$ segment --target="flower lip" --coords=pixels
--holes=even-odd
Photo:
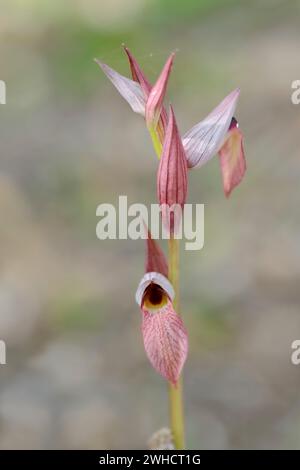
[[[145,301],[142,307],[142,313],[143,317],[142,324],[142,331],[145,350],[149,360],[156,371],[175,386],[176,386],[183,367],[187,357],[188,349],[188,335],[181,318],[175,311],[171,301],[166,295],[162,306],[154,306]]]
[[[146,288],[146,289],[144,293],[142,302],[143,308],[147,308],[149,312],[153,312],[154,314],[157,310],[161,310],[167,303],[169,299],[168,295],[167,294],[159,285],[152,283]]]
[[[175,296],[174,290],[172,285],[167,278],[163,275],[159,273],[155,272],[149,272],[144,275],[139,284],[136,292],[135,297],[137,304],[141,307],[143,302],[144,296],[146,289],[151,285],[149,284],[154,284],[158,286],[167,294],[172,302]]]
[[[160,304],[162,301],[162,297],[163,299],[164,292],[162,288],[156,284],[151,283],[146,290],[144,296],[146,295],[151,303],[151,304],[156,305]]]

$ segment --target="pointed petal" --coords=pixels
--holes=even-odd
[[[226,139],[223,145],[219,151],[219,156],[222,174],[224,191],[227,198],[233,189],[235,187],[241,182],[246,170],[246,164],[243,146],[243,136],[239,128],[235,119],[233,119]]]
[[[171,300],[173,300],[175,296],[174,290],[172,285],[166,277],[160,273],[154,272],[149,272],[144,275],[139,284],[135,295],[135,299],[138,305],[141,306],[143,301],[143,297],[146,290],[151,284],[157,285],[163,289]]]
[[[180,317],[174,310],[172,303],[169,299],[164,306],[154,310],[150,309],[143,305],[142,310],[143,314],[142,331],[145,350],[148,357],[154,369],[175,386],[177,383],[188,353],[188,338],[186,330]]]
[[[133,80],[139,83],[143,91],[145,98],[146,99],[147,99],[150,93],[152,86],[141,69],[138,63],[130,51],[125,45],[124,49],[128,57],[130,67]]]
[[[164,275],[167,279],[168,275],[168,264],[164,253],[157,242],[151,238],[151,233],[146,227],[148,237],[147,240],[147,251],[146,264],[145,268],[146,272],[157,272]]]
[[[144,116],[145,112],[145,98],[142,90],[139,84],[121,75],[117,72],[112,69],[107,65],[96,59],[95,60],[112,83],[119,92],[123,98],[127,101],[133,110],[135,112]]]
[[[132,76],[133,80],[139,83],[143,91],[146,102],[153,87],[141,69],[138,63],[128,48],[124,45],[124,49],[128,57],[129,62]],[[161,144],[163,144],[168,118],[166,110],[164,106],[162,106],[161,113],[158,122],[157,127],[157,131]]]
[[[187,163],[185,153],[177,126],[174,113],[172,107],[170,107],[169,119],[164,142],[162,154],[159,165],[157,177],[157,194],[159,202],[162,206],[162,215],[165,226],[172,230],[177,228],[171,220],[168,213],[166,213],[167,209],[175,204],[182,207],[185,203],[187,195]]]
[[[185,150],[189,168],[200,167],[213,157],[219,150],[223,142],[230,125],[231,120],[233,116],[239,94],[239,90],[237,89],[230,93],[205,119],[197,124],[183,136],[183,145]]]
[[[165,96],[168,80],[171,70],[173,62],[174,56],[173,52],[168,59],[156,83],[152,88],[147,101],[146,106],[146,123],[149,128],[156,128],[161,112],[164,98]]]

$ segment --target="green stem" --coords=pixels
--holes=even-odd
[[[169,383],[169,395],[170,417],[171,431],[173,436],[175,448],[178,449],[185,449],[184,424],[183,397],[183,385],[182,378],[180,378],[176,387]],[[169,241],[169,279],[173,286],[175,292],[174,307],[178,315],[179,307],[179,240],[175,239],[172,236]]]
[[[175,447],[177,449],[185,449],[184,424],[183,397],[183,387],[182,378],[180,378],[176,387],[169,383],[169,399],[170,425]],[[173,286],[175,293],[174,303],[173,304],[178,315],[179,308],[179,240],[175,239],[172,236],[169,241],[169,279]],[[161,158],[162,146],[157,130],[154,128],[149,128],[149,132],[152,139],[153,145],[158,158]]]

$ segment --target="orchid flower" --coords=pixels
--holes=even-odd
[[[227,96],[223,100],[209,115],[184,134],[182,140],[189,169],[201,167],[215,155],[219,155],[223,184],[225,195],[229,196],[233,188],[241,182],[246,170],[245,158],[243,148],[243,136],[240,130],[231,126],[240,90],[236,89]],[[135,112],[144,116],[153,141],[156,152],[160,159],[167,125],[167,114],[163,102],[165,96],[167,84],[174,59],[174,53],[170,55],[157,81],[153,88],[130,51],[125,46],[125,51],[129,60],[133,81],[119,74],[106,65],[97,60],[97,62],[110,80]]]
[[[167,262],[162,251],[155,241],[151,237],[148,231],[147,248],[146,273],[141,280],[136,292],[136,301],[140,307],[142,312],[142,333],[145,350],[149,360],[155,370],[176,387],[181,372],[187,356],[188,348],[188,340],[187,333],[181,318],[175,311],[173,304],[175,294],[173,287],[166,276],[167,266]],[[158,271],[151,271],[154,267]]]

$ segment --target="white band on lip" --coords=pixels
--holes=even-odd
[[[139,284],[136,292],[135,297],[137,303],[141,308],[144,293],[147,287],[152,283],[156,284],[162,288],[167,294],[173,302],[175,295],[175,293],[172,285],[169,281],[165,276],[159,273],[155,272],[149,272],[144,275]]]

